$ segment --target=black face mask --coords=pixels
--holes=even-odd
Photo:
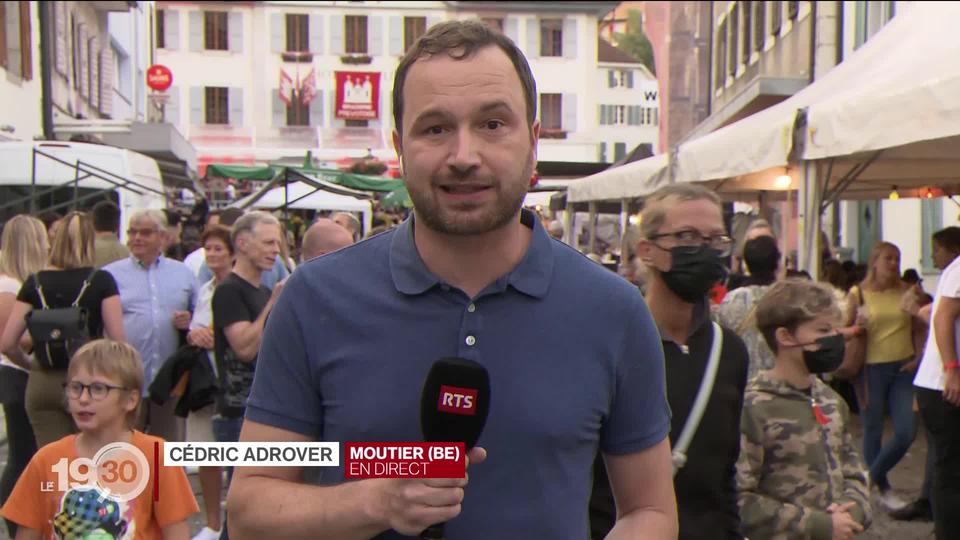
[[[803,350],[803,354],[804,362],[808,371],[812,374],[829,373],[835,371],[843,362],[845,350],[845,338],[841,333],[816,339],[813,343],[807,345],[817,344],[821,347],[816,351]]]
[[[696,303],[702,301],[712,287],[726,277],[727,270],[723,263],[721,251],[704,246],[698,248],[682,246],[678,246],[669,250],[672,257],[672,265],[670,270],[666,272],[661,272],[661,276],[669,289],[686,303]]]

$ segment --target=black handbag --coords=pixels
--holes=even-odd
[[[46,369],[62,370],[66,369],[73,354],[90,339],[88,325],[89,314],[87,309],[78,305],[89,285],[96,270],[95,268],[84,281],[79,293],[71,305],[63,308],[49,308],[40,281],[40,274],[36,274],[37,290],[43,308],[31,310],[25,318],[26,325],[34,344],[34,354],[40,366]]]

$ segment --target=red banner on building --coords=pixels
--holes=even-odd
[[[339,71],[335,73],[336,83],[336,104],[335,117],[339,119],[360,120],[375,120],[379,118],[380,72],[343,72]]]

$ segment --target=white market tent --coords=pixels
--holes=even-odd
[[[567,189],[567,198],[569,202],[584,202],[606,200],[620,200],[641,197],[654,191],[661,185],[667,182],[668,154],[660,154],[654,156],[617,167],[608,169],[584,178],[569,183]]]
[[[902,197],[960,194],[960,33],[956,22],[960,19],[960,2],[919,2],[908,5],[868,42],[820,79],[783,102],[712,133],[680,145],[672,169],[676,181],[708,182],[728,198],[766,191],[798,189],[800,203],[801,267],[816,272],[818,265],[820,216],[827,205],[839,199],[882,199],[896,186]],[[788,186],[775,186],[775,178],[788,172],[793,179]]]
[[[284,186],[272,188],[251,204],[246,203],[257,194],[252,194],[235,202],[232,206],[243,208],[250,207],[258,209],[273,210],[286,206],[290,208],[326,211],[340,211],[361,213],[365,232],[372,228],[372,206],[370,200],[364,200],[319,189],[305,183],[295,182],[287,185],[286,192]]]

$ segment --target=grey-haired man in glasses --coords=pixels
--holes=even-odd
[[[724,224],[720,201],[714,192],[692,184],[672,184],[659,189],[645,200],[641,237],[636,246],[637,257],[647,269],[646,301],[660,332],[664,351],[668,401],[672,412],[670,442],[674,452],[675,484],[681,540],[741,539],[735,480],[735,464],[739,454],[740,418],[748,366],[748,352],[743,342],[733,330],[723,329],[717,372],[703,414],[686,449],[679,444],[707,370],[715,337],[708,297],[709,291],[726,277],[725,259],[730,255],[732,243]],[[595,501],[603,500],[606,478],[598,478],[591,509],[594,538],[601,532],[596,525],[605,520],[604,511]]]

